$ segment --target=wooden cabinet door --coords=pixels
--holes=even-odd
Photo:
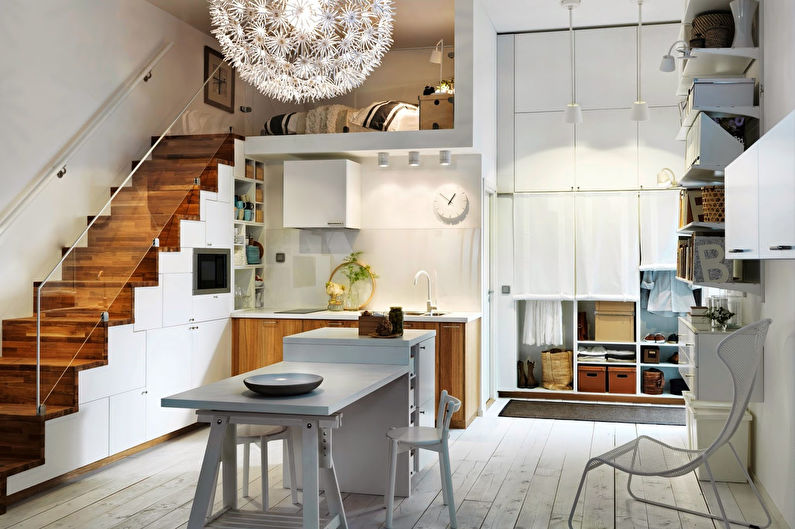
[[[462,401],[462,408],[454,414],[451,423],[451,427],[466,428],[465,405],[465,373],[464,369],[465,359],[465,325],[460,323],[439,323],[437,331],[437,370],[436,401],[438,406],[439,396],[442,390],[446,390],[451,395]]]
[[[302,320],[302,331],[304,332],[320,328],[331,327],[340,327],[351,328],[358,327],[358,321],[354,320]]]
[[[266,341],[270,335],[274,334],[276,330],[276,320],[267,320],[243,318],[234,318],[232,324],[233,333],[232,340],[232,376],[247,372],[262,366],[266,365]]]
[[[283,337],[303,332],[303,324],[306,320],[290,319],[277,319],[277,336],[275,336],[273,342],[268,342],[267,352],[268,365],[283,361]]]

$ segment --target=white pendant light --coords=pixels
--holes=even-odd
[[[444,41],[442,38],[436,44],[430,55],[429,62],[436,64],[439,64],[439,89],[441,92],[441,86],[443,78],[443,63]]]
[[[564,108],[564,119],[566,123],[578,124],[583,122],[583,116],[581,107],[576,101],[575,66],[575,48],[573,26],[573,10],[580,5],[581,0],[561,0],[561,6],[566,7],[569,12],[570,57],[571,83],[571,102]]]
[[[635,0],[638,5],[637,51],[636,52],[637,56],[636,73],[636,86],[637,96],[632,106],[630,118],[633,121],[647,121],[649,118],[648,106],[646,102],[642,100],[641,93],[641,48],[642,26],[642,7],[644,0]]]
[[[221,46],[226,61],[236,69],[241,78],[254,86],[265,95],[286,102],[302,102],[339,96],[361,85],[367,77],[379,64],[392,43],[393,15],[393,0],[367,0],[345,1],[317,0],[209,0],[212,31]]]

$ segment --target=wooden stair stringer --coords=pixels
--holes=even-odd
[[[5,513],[7,504],[7,477],[44,464],[44,421],[79,411],[78,400],[78,372],[107,364],[107,339],[109,326],[134,323],[135,288],[159,285],[159,251],[180,251],[180,221],[200,219],[200,190],[217,191],[217,163],[232,164],[234,144],[233,139],[241,137],[226,134],[226,139],[203,168],[198,185],[191,183],[182,202],[166,221],[159,233],[160,247],[150,247],[130,277],[126,277],[109,262],[101,261],[104,254],[112,255],[125,245],[123,237],[89,239],[88,246],[75,249],[76,255],[66,271],[68,281],[53,281],[42,304],[48,312],[42,319],[43,334],[42,349],[46,350],[49,342],[86,340],[75,359],[68,352],[41,361],[42,399],[57,384],[46,403],[46,413],[41,417],[35,411],[36,339],[36,316],[3,320],[2,355],[0,359],[0,514]],[[156,158],[149,168],[173,164],[173,169],[167,172],[186,185],[185,171],[195,166],[196,159],[204,156],[194,151],[181,156],[174,144],[183,141],[194,143],[195,138],[190,136],[169,137],[167,154]],[[116,291],[110,304],[102,302],[109,312],[110,321],[96,322],[100,307],[81,306],[79,289],[93,289]],[[138,203],[119,201],[117,220],[129,215],[130,224],[134,226]],[[167,177],[147,176],[147,185],[156,182],[162,187],[153,188],[153,197],[168,184]],[[88,333],[70,335],[67,330],[89,325]],[[108,218],[99,219],[95,225],[110,224],[114,214],[112,210]],[[36,304],[36,289],[40,283],[34,283],[34,308]]]

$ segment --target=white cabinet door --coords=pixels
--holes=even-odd
[[[767,132],[757,144],[759,161],[758,169],[759,181],[759,235],[760,257],[767,259],[795,259],[795,209],[792,204],[795,200],[795,113],[792,113]]]
[[[675,132],[679,126],[679,111],[677,107],[649,108],[650,120],[638,123],[638,166],[639,170],[638,177],[639,184],[645,188],[653,188],[658,187],[657,176],[662,169],[667,168],[672,170],[678,182],[681,177],[684,169],[683,155],[685,147],[684,143],[675,139]]]
[[[759,259],[759,165],[758,143],[753,145],[726,167],[725,174],[725,211],[726,215],[725,236],[726,257],[734,259]]]
[[[202,205],[206,208],[206,243],[208,247],[217,248],[231,248],[233,241],[233,227],[232,223],[233,213],[233,208],[230,202],[221,202],[210,200],[205,200]]]
[[[568,190],[575,185],[575,151],[574,146],[575,134],[573,126],[564,122],[562,112],[515,114],[515,185],[516,191]]]
[[[191,388],[192,367],[191,362],[194,332],[188,325],[179,326],[147,331],[147,357],[146,366],[147,380],[146,433],[147,439],[152,439],[186,426],[195,420],[193,410],[160,407],[162,398]]]
[[[638,151],[637,146],[637,123],[630,120],[630,110],[597,110],[584,112],[584,122],[576,127],[576,186],[584,190],[591,189],[619,189],[634,188],[638,187],[637,170]]]
[[[283,227],[304,228],[322,228],[345,227],[359,229],[361,222],[361,177],[359,164],[348,160],[302,160],[298,161],[285,161],[284,166],[283,199]]]
[[[216,320],[229,317],[233,309],[233,297],[231,293],[223,293],[221,294],[215,294],[197,295],[192,297],[192,321],[197,322]]]
[[[224,202],[231,203],[233,199],[233,184],[235,167],[224,164],[218,164],[218,175],[217,198],[218,202]]]
[[[571,72],[570,63],[570,48],[568,32],[545,32],[520,34],[515,36],[515,82],[514,99],[516,112],[561,111],[570,101]]]
[[[133,325],[109,326],[108,333],[108,361],[107,365],[79,372],[79,384],[78,388],[80,404],[135,389],[142,389],[146,384],[146,336],[144,332],[133,332]]]
[[[225,319],[201,323],[196,325],[192,333],[192,344],[191,374],[190,387],[196,387],[220,380],[231,376],[231,324],[229,318]]]
[[[514,86],[515,72],[514,57],[515,39],[514,35],[499,35],[497,39],[497,173],[497,191],[509,193],[514,191],[514,135],[515,131],[514,122]]]
[[[630,108],[636,97],[636,26],[627,27],[584,30],[577,31],[575,47],[576,79],[578,101],[584,109],[597,109]],[[583,120],[595,119],[586,115]],[[661,56],[665,50],[658,52]]]
[[[679,39],[680,24],[644,25],[641,35],[642,46],[641,57],[642,61],[641,72],[641,86],[643,99],[651,106],[676,106],[680,99],[676,94],[678,87],[678,75],[673,72],[662,72],[659,68],[662,55],[667,52],[672,43]]]
[[[206,247],[205,222],[203,221],[198,221],[180,220],[180,244],[182,248],[201,248]]]
[[[155,287],[147,287],[135,288],[134,293],[135,298],[134,311],[134,331],[140,331],[155,328],[159,328],[163,326],[162,312],[163,308],[163,293],[162,284]],[[183,252],[162,252],[158,257],[160,261],[159,266],[162,273],[163,267],[163,257],[170,254],[179,255]]]
[[[193,316],[192,295],[193,283],[193,275],[189,273],[182,273],[178,274],[162,274],[163,316],[163,326],[181,325],[192,321]]]
[[[145,442],[146,438],[146,414],[147,398],[145,389],[137,389],[131,391],[112,396],[109,400],[109,448],[110,456]]]

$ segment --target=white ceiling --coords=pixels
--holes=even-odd
[[[434,45],[440,38],[444,38],[445,43],[452,43],[454,36],[454,0],[394,0],[396,11],[394,31],[394,48],[430,47]],[[152,4],[168,12],[205,33],[210,34],[210,19],[206,0],[147,0]]]
[[[485,0],[488,12],[497,32],[502,33],[568,28],[568,10],[560,6],[560,0]],[[602,26],[637,23],[638,10],[636,0],[582,0],[581,6],[574,10],[574,27]],[[643,0],[643,20],[649,22],[677,21],[681,19],[685,8],[685,0]]]

